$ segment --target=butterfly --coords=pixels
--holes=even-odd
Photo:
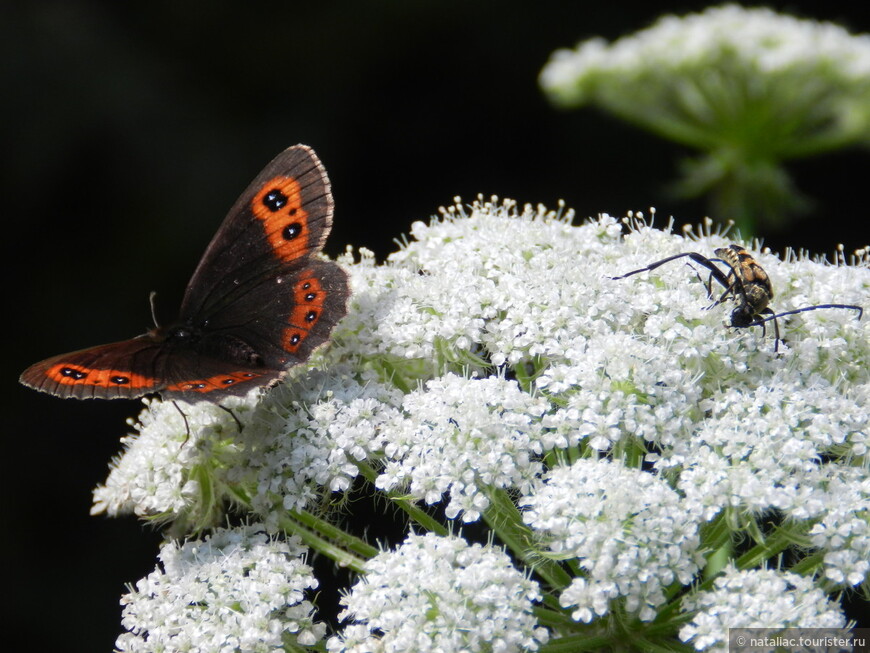
[[[349,292],[347,275],[338,264],[318,257],[331,228],[334,205],[326,170],[312,149],[298,144],[283,151],[263,169],[235,203],[208,246],[186,289],[176,323],[155,327],[135,338],[52,357],[29,367],[19,378],[23,385],[64,398],[134,398],[155,392],[168,399],[219,401],[227,396],[246,394],[251,388],[274,385],[290,368],[306,361],[315,349],[327,342],[336,323],[345,315]]]

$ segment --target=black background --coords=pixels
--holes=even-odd
[[[148,291],[158,292],[158,316],[171,320],[188,277],[229,206],[263,165],[286,146],[299,142],[314,146],[330,173],[337,206],[335,228],[326,249],[334,256],[348,243],[373,249],[381,260],[414,220],[427,219],[457,194],[469,201],[480,192],[554,207],[560,197],[583,216],[657,207],[660,221],[697,222],[706,215],[702,202],[672,202],[663,192],[683,151],[589,109],[563,112],[550,108],[538,88],[537,75],[552,51],[596,34],[611,39],[648,25],[659,13],[697,11],[707,6],[701,2],[591,3],[563,0],[479,2],[457,0],[290,2],[57,2],[5,3],[0,11],[3,249],[5,281],[3,405],[5,453],[2,498],[7,583],[3,593],[8,633],[22,633],[36,650],[108,651],[120,630],[118,600],[125,586],[152,571],[160,535],[132,519],[89,518],[92,488],[106,478],[107,464],[139,403],[63,401],[17,386],[17,375],[29,364],[53,354],[136,335],[150,326]],[[799,188],[818,202],[810,217],[782,233],[762,234],[776,250],[790,244],[824,254],[841,242],[851,250],[866,244],[868,153],[852,150],[792,165]],[[774,2],[773,7],[843,24],[856,33],[870,30],[870,5],[850,2]]]

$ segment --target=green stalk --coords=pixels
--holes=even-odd
[[[385,492],[386,496],[396,505],[404,511],[411,519],[422,527],[426,532],[433,532],[441,536],[447,536],[449,533],[449,529],[416,505],[414,501],[398,494],[393,492]],[[377,477],[377,472],[370,466],[362,462],[357,462],[357,466],[363,476],[373,485]]]
[[[487,493],[490,505],[483,514],[483,518],[498,537],[517,558],[521,560],[550,585],[553,589],[561,589],[569,585],[572,578],[558,563],[543,556],[535,547],[532,533],[522,520],[521,514],[507,492],[503,490],[490,488]]]
[[[371,546],[363,540],[352,535],[331,523],[305,511],[292,510],[290,514],[292,519],[300,523],[318,535],[338,543],[344,549],[354,552],[367,559],[375,556],[380,551],[375,547]]]
[[[305,527],[301,522],[294,519],[289,515],[279,519],[279,525],[286,533],[298,535],[307,546],[331,559],[336,562],[339,566],[349,568],[358,573],[364,573],[364,565],[366,560],[354,555],[318,534],[313,530]],[[377,551],[372,548],[374,556]]]

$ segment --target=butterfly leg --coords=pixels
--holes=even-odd
[[[184,442],[182,446],[186,444],[190,436],[190,432],[189,423],[186,415],[181,409],[176,401],[172,401],[173,406],[174,406],[181,416],[184,422],[185,426],[186,434]]]
[[[235,421],[239,431],[241,433],[243,426],[239,419],[231,409],[222,405],[218,404],[218,407],[226,411],[233,419]]]

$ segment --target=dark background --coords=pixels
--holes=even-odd
[[[4,457],[2,504],[8,582],[3,593],[9,633],[25,634],[36,650],[109,651],[120,629],[118,600],[125,587],[153,570],[159,535],[133,519],[89,518],[92,488],[106,478],[107,465],[139,403],[63,401],[19,387],[15,379],[26,366],[49,355],[137,335],[150,326],[148,291],[158,291],[158,315],[171,320],[188,278],[226,211],[262,166],[286,146],[299,142],[314,146],[330,173],[338,209],[328,252],[335,256],[349,243],[373,249],[381,260],[414,220],[427,219],[457,194],[470,201],[480,192],[554,207],[561,197],[582,216],[657,208],[660,221],[697,222],[706,214],[702,203],[669,201],[662,190],[673,178],[680,149],[588,109],[564,113],[550,108],[537,87],[537,75],[553,50],[597,34],[611,39],[648,25],[659,13],[697,11],[707,6],[700,2],[591,3],[563,0],[480,2],[458,0],[290,2],[57,2],[5,3],[0,11],[0,42],[3,242],[6,273],[3,438],[12,447]],[[854,150],[792,165],[799,188],[818,202],[809,219],[793,225],[788,233],[764,234],[775,250],[789,244],[823,254],[842,241],[849,251],[866,244],[868,153]],[[856,33],[870,30],[870,6],[852,2],[774,2],[775,8],[844,24]]]

